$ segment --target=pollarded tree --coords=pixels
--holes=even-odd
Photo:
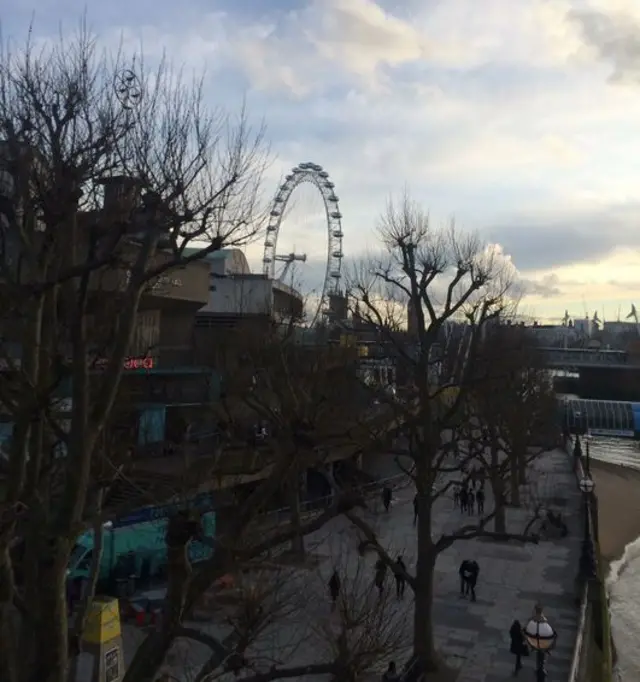
[[[356,301],[358,317],[369,329],[379,348],[379,353],[395,366],[398,384],[396,392],[383,392],[379,395],[395,412],[404,437],[404,453],[410,460],[410,466],[405,468],[416,485],[418,510],[416,575],[406,577],[415,594],[413,633],[414,653],[425,671],[437,670],[440,664],[435,647],[432,614],[435,566],[438,555],[456,541],[492,534],[485,529],[492,517],[491,512],[475,523],[438,537],[434,524],[434,503],[449,491],[469,455],[456,459],[460,436],[468,432],[468,421],[478,419],[464,411],[473,386],[474,369],[483,337],[491,325],[513,309],[514,303],[509,294],[513,279],[513,269],[497,250],[470,236],[461,235],[454,229],[437,230],[429,223],[428,214],[406,197],[399,205],[390,204],[381,221],[380,232],[385,254],[360,267],[350,284],[350,291]],[[379,545],[371,528],[355,513],[348,513],[352,520],[388,563],[392,560]],[[400,333],[402,317],[408,317],[409,332]]]
[[[224,398],[221,405],[224,410],[222,417],[233,431],[252,446],[254,468],[270,466],[276,461],[279,475],[272,479],[277,487],[272,493],[282,493],[285,506],[289,507],[294,525],[300,525],[301,491],[306,488],[308,470],[314,470],[320,474],[336,460],[355,455],[358,448],[357,434],[363,415],[363,392],[356,376],[356,350],[329,345],[306,345],[299,342],[299,331],[291,321],[283,324],[264,321],[258,333],[248,334],[246,328],[241,328],[224,340],[218,364],[223,374]],[[300,557],[304,554],[304,544],[301,536],[293,540],[292,551]]]
[[[556,418],[556,402],[549,376],[524,327],[507,324],[493,327],[485,337],[475,369],[475,378],[470,407],[477,415],[486,440],[477,450],[490,474],[496,502],[501,501],[496,518],[496,531],[505,532],[504,503],[520,506],[520,486],[525,483],[527,466],[555,440]]]
[[[135,62],[99,53],[94,39],[82,28],[75,39],[46,44],[39,50],[29,41],[21,51],[2,51],[0,69],[0,257],[0,305],[3,320],[0,347],[5,370],[0,385],[0,406],[5,417],[14,424],[10,446],[5,448],[6,496],[2,509],[26,508],[20,520],[6,515],[0,533],[0,679],[66,682],[68,667],[68,632],[65,586],[66,567],[76,536],[100,514],[93,477],[105,455],[104,436],[118,395],[124,362],[141,325],[141,300],[166,285],[177,269],[199,265],[194,262],[225,245],[243,243],[262,225],[257,198],[265,158],[262,131],[252,133],[243,114],[235,120],[222,111],[211,113],[205,106],[200,82],[185,83],[163,62],[154,73],[135,69]],[[10,548],[20,538],[27,568],[20,591],[15,588]],[[12,606],[16,605],[24,618],[18,632]],[[116,471],[122,455],[110,453]]]

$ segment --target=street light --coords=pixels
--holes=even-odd
[[[543,682],[546,678],[546,673],[544,665],[546,655],[552,650],[556,643],[557,638],[557,634],[544,615],[543,610],[541,605],[536,605],[533,616],[524,628],[523,633],[530,648],[536,652],[536,678],[537,682]]]
[[[590,504],[591,496],[595,488],[595,483],[590,475],[586,475],[579,482],[579,487],[583,494],[584,506],[584,535],[582,545],[581,564],[583,575],[588,579],[594,576],[596,571],[595,560],[595,554],[593,548],[593,539],[590,532]]]
[[[587,496],[592,493],[595,487],[595,483],[590,476],[584,476],[579,483],[580,490]]]

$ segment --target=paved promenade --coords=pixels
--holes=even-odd
[[[531,516],[531,508],[537,505],[561,512],[570,529],[569,537],[561,540],[545,540],[538,545],[492,542],[477,540],[456,543],[439,557],[436,569],[434,616],[437,644],[450,666],[459,671],[457,682],[502,682],[512,677],[514,658],[509,652],[509,627],[516,617],[524,626],[537,602],[543,603],[546,616],[558,633],[557,647],[548,661],[548,682],[567,682],[577,627],[578,610],[574,603],[574,585],[580,549],[580,494],[577,490],[569,457],[560,451],[544,454],[534,465],[530,483],[523,490],[523,508],[508,510],[508,530],[521,533]],[[286,580],[290,590],[303,594],[307,601],[304,608],[276,622],[253,648],[252,654],[271,661],[278,660],[289,665],[304,664],[330,656],[328,638],[323,633],[332,621],[326,594],[326,583],[335,564],[349,575],[372,580],[376,558],[371,552],[360,558],[357,551],[358,538],[352,526],[345,519],[337,519],[309,539],[307,545],[320,561],[315,569],[294,571]],[[367,519],[377,530],[382,543],[393,556],[402,554],[410,573],[414,568],[415,544],[411,486],[399,491],[389,515],[378,509],[367,512]],[[392,656],[401,666],[411,654],[412,591],[408,588],[402,602],[389,601],[389,623],[407,644]],[[465,558],[476,559],[480,566],[476,603],[460,597],[458,567]],[[436,503],[434,527],[440,532],[453,530],[471,519],[454,508],[451,498]],[[205,653],[195,644],[181,654],[171,672],[181,679],[188,679],[185,670],[186,659],[202,661]],[[524,659],[523,679],[532,678],[534,660],[534,656]],[[223,637],[230,628],[219,622],[204,628]],[[490,510],[492,503],[489,495],[485,507]]]

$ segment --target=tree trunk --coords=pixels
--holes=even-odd
[[[14,586],[12,567],[8,549],[5,549],[0,557],[0,682],[19,682],[18,672],[19,668],[18,657],[18,643],[15,637],[16,628],[15,615],[12,603]]]
[[[494,497],[494,508],[495,512],[494,523],[494,531],[497,533],[506,533],[505,494],[505,486],[503,477],[500,470],[499,449],[496,441],[494,438],[491,445],[491,484]]]
[[[494,525],[494,532],[503,534],[506,533],[506,516],[505,505],[504,482],[500,476],[496,476],[492,484],[494,499],[495,510]]]
[[[439,661],[435,646],[434,630],[432,610],[433,600],[433,585],[436,555],[433,547],[431,535],[431,516],[430,501],[421,495],[418,501],[419,506],[417,524],[417,553],[414,614],[414,640],[413,644],[414,656],[419,660],[420,668],[425,672],[437,671],[439,667]]]
[[[526,471],[527,467],[526,462],[526,453],[524,448],[518,448],[517,466],[518,474],[518,479],[519,485],[525,485],[527,481],[526,478]]]
[[[296,474],[288,485],[288,501],[290,509],[291,523],[293,527],[297,532],[291,541],[291,552],[296,558],[303,559],[305,556],[305,548],[304,537],[300,531],[301,527],[301,513],[300,484],[300,476]]]
[[[518,466],[518,459],[517,456],[511,460],[509,468],[510,490],[510,504],[515,507],[519,507],[521,505],[520,494],[520,486]]]
[[[67,682],[68,668],[68,629],[67,608],[65,588],[66,574],[69,553],[66,541],[50,540],[50,546],[42,549],[50,555],[42,557],[40,564],[40,597],[36,635],[38,656],[35,666],[35,673],[30,678],[39,682]]]

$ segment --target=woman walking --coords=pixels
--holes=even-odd
[[[525,642],[522,626],[518,620],[514,620],[510,629],[510,640],[511,638],[510,652],[515,655],[516,660],[515,662],[514,677],[522,668],[522,663],[521,658],[528,655],[528,648]]]

